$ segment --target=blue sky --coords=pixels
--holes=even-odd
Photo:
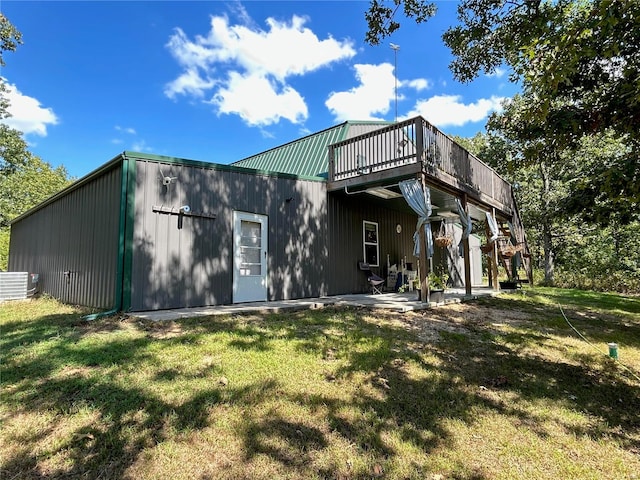
[[[445,29],[456,22],[456,3],[440,1],[437,16],[422,26],[398,16],[403,27],[376,47],[365,44],[367,1],[242,1],[43,2],[2,0],[1,11],[22,32],[24,42],[15,53],[5,53],[6,66],[1,73],[9,86],[12,118],[4,121],[24,132],[32,152],[54,166],[64,165],[72,176],[82,177],[123,151],[123,149],[227,164],[347,120],[394,119],[397,82],[398,120],[421,115],[449,135],[471,136],[484,129],[487,115],[518,90],[502,69],[466,85],[454,81],[448,67],[452,56],[440,38]],[[398,45],[397,70],[391,42]]]

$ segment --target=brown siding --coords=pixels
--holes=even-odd
[[[9,269],[13,271],[26,271],[40,274],[40,291],[51,295],[64,302],[100,308],[110,308],[114,306],[118,250],[121,185],[121,163],[112,168],[29,214],[12,225],[11,230]]]
[[[384,278],[387,273],[387,254],[391,263],[400,266],[401,259],[406,256],[406,261],[414,264],[412,268],[417,269],[417,261],[413,256],[413,235],[416,226],[417,216],[394,209],[393,205],[405,200],[380,201],[367,194],[360,194],[347,196],[331,192],[328,197],[328,213],[329,235],[328,245],[329,259],[329,295],[351,293],[360,293],[368,290],[365,273],[359,270],[358,262],[363,260],[363,220],[377,222],[379,230],[379,245],[380,267],[371,269]],[[396,226],[399,222],[402,226],[401,234],[396,233]]]
[[[212,167],[161,163],[138,159],[136,169],[135,216],[131,303],[131,310],[162,309],[232,303],[233,247],[232,226],[234,210],[267,215],[269,219],[269,300],[310,297],[327,294],[325,266],[327,253],[324,240],[326,236],[326,183],[319,181],[308,181]],[[170,215],[153,212],[153,206],[178,207],[188,204],[193,212],[201,212],[216,218]],[[162,174],[178,178],[167,188],[161,184]]]

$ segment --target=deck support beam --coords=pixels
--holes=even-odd
[[[425,233],[425,228],[421,227],[419,232],[420,244],[420,254],[419,259],[421,267],[420,274],[421,301],[424,303],[430,303],[430,288],[428,279],[430,268],[430,263],[427,254],[427,245]],[[423,190],[427,188],[425,178],[425,174],[421,173],[419,177],[421,181]]]
[[[498,272],[498,242],[494,241],[492,245],[491,256],[491,270],[490,274],[492,278],[492,285],[494,291],[499,291]],[[492,212],[493,218],[496,218],[496,211],[493,207]]]
[[[463,239],[463,248],[464,270],[465,293],[468,297],[472,295],[471,265],[470,254],[470,250],[469,237]],[[467,195],[465,192],[462,197],[462,206],[464,211],[468,216],[467,199]]]

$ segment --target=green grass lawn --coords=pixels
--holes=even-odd
[[[1,402],[0,478],[201,479],[359,479],[378,478],[401,479],[640,479],[640,381],[633,375],[640,375],[640,298],[538,287],[510,295],[416,313],[395,314],[354,309],[328,309],[285,314],[213,317],[158,323],[115,317],[88,323],[81,320],[83,311],[47,299],[0,305]],[[606,356],[608,342],[619,343],[620,364]],[[558,303],[577,330],[592,343],[584,342],[565,322]]]

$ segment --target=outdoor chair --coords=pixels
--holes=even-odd
[[[371,288],[372,294],[382,294],[382,285],[385,281],[384,279],[372,272],[369,264],[364,262],[359,262],[359,270],[366,272],[367,276],[367,280]]]

